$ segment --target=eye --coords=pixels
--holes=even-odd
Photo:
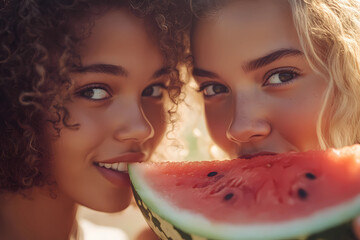
[[[109,97],[110,99],[111,95],[109,92],[109,91],[102,87],[96,86],[89,86],[77,91],[76,95],[90,100],[95,100],[95,101],[108,99]]]
[[[143,90],[142,95],[142,96],[146,97],[150,97],[161,98],[163,94],[163,90],[167,88],[161,83],[157,83],[159,84],[154,84],[147,87]]]
[[[217,83],[207,83],[209,84],[205,84],[200,87],[199,92],[201,92],[202,91],[204,96],[207,97],[211,97],[220,94],[224,93],[228,93],[229,91],[229,90],[225,85]]]
[[[273,85],[280,85],[285,84],[290,82],[296,78],[300,75],[297,70],[291,69],[277,69],[273,71],[272,71],[267,74],[269,77],[266,78],[266,82],[265,80],[264,86]]]

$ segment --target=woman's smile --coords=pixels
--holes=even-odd
[[[118,155],[118,156],[99,161],[93,161],[93,165],[103,178],[110,182],[113,185],[121,189],[122,188],[130,184],[128,173],[128,163],[141,162],[147,160],[146,154],[139,152],[135,152],[127,151]]]
[[[68,122],[78,125],[77,129],[62,128],[59,138],[54,140],[52,145],[54,157],[52,166],[58,187],[67,194],[74,197],[76,202],[87,202],[88,207],[102,211],[119,211],[128,205],[131,198],[131,188],[127,171],[127,164],[133,162],[140,162],[148,159],[162,138],[166,129],[165,112],[163,104],[163,92],[168,81],[165,69],[163,57],[154,40],[149,36],[142,19],[138,18],[125,9],[115,9],[107,12],[96,20],[90,36],[84,40],[79,50],[82,65],[76,67],[70,76],[74,84],[73,99],[65,104],[70,116]]]

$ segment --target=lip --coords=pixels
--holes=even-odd
[[[130,186],[130,181],[129,176],[127,172],[120,172],[109,169],[95,165],[94,165],[97,170],[99,171],[102,176],[114,185],[118,187]]]
[[[116,157],[97,162],[98,163],[116,163],[125,162],[129,163],[136,162],[141,162],[145,160],[145,154],[140,152],[128,152],[123,154],[122,154]]]
[[[244,154],[240,156],[239,157],[239,158],[246,159],[251,159],[255,157],[261,156],[272,155],[276,155],[279,153],[271,152],[257,152],[259,153],[248,154]]]
[[[108,168],[99,166],[99,163],[106,164],[111,164],[118,163],[123,165],[124,164],[136,162],[140,162],[144,161],[146,156],[144,153],[138,152],[126,152],[116,157],[100,161],[94,162],[94,166],[100,173],[104,178],[113,184],[118,187],[130,186],[130,181],[129,176],[127,170],[119,171],[113,170],[112,168]]]

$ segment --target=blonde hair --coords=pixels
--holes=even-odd
[[[360,0],[288,0],[292,9],[294,24],[299,36],[301,44],[307,59],[313,69],[325,77],[329,81],[329,85],[325,95],[325,100],[321,110],[317,125],[317,132],[320,144],[322,148],[333,147],[340,147],[360,143]]]
[[[294,23],[305,55],[312,69],[328,80],[328,87],[325,93],[323,105],[319,114],[317,125],[317,133],[319,142],[322,149],[333,147],[337,148],[358,143],[360,143],[360,0],[288,0],[291,7]],[[213,14],[229,1],[221,0],[190,0],[191,8],[195,17],[199,18],[208,16]]]

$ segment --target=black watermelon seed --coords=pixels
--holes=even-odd
[[[302,199],[306,199],[308,194],[304,189],[300,188],[299,190],[298,188],[298,196]]]
[[[224,199],[226,200],[230,200],[234,195],[233,193],[228,193],[230,194],[225,195]]]
[[[216,173],[218,172],[211,172],[210,173],[209,172],[207,176],[209,177],[212,177],[218,174]]]
[[[317,178],[314,174],[309,172],[310,173],[307,173],[305,174],[306,178],[311,179],[309,180],[313,180]]]

